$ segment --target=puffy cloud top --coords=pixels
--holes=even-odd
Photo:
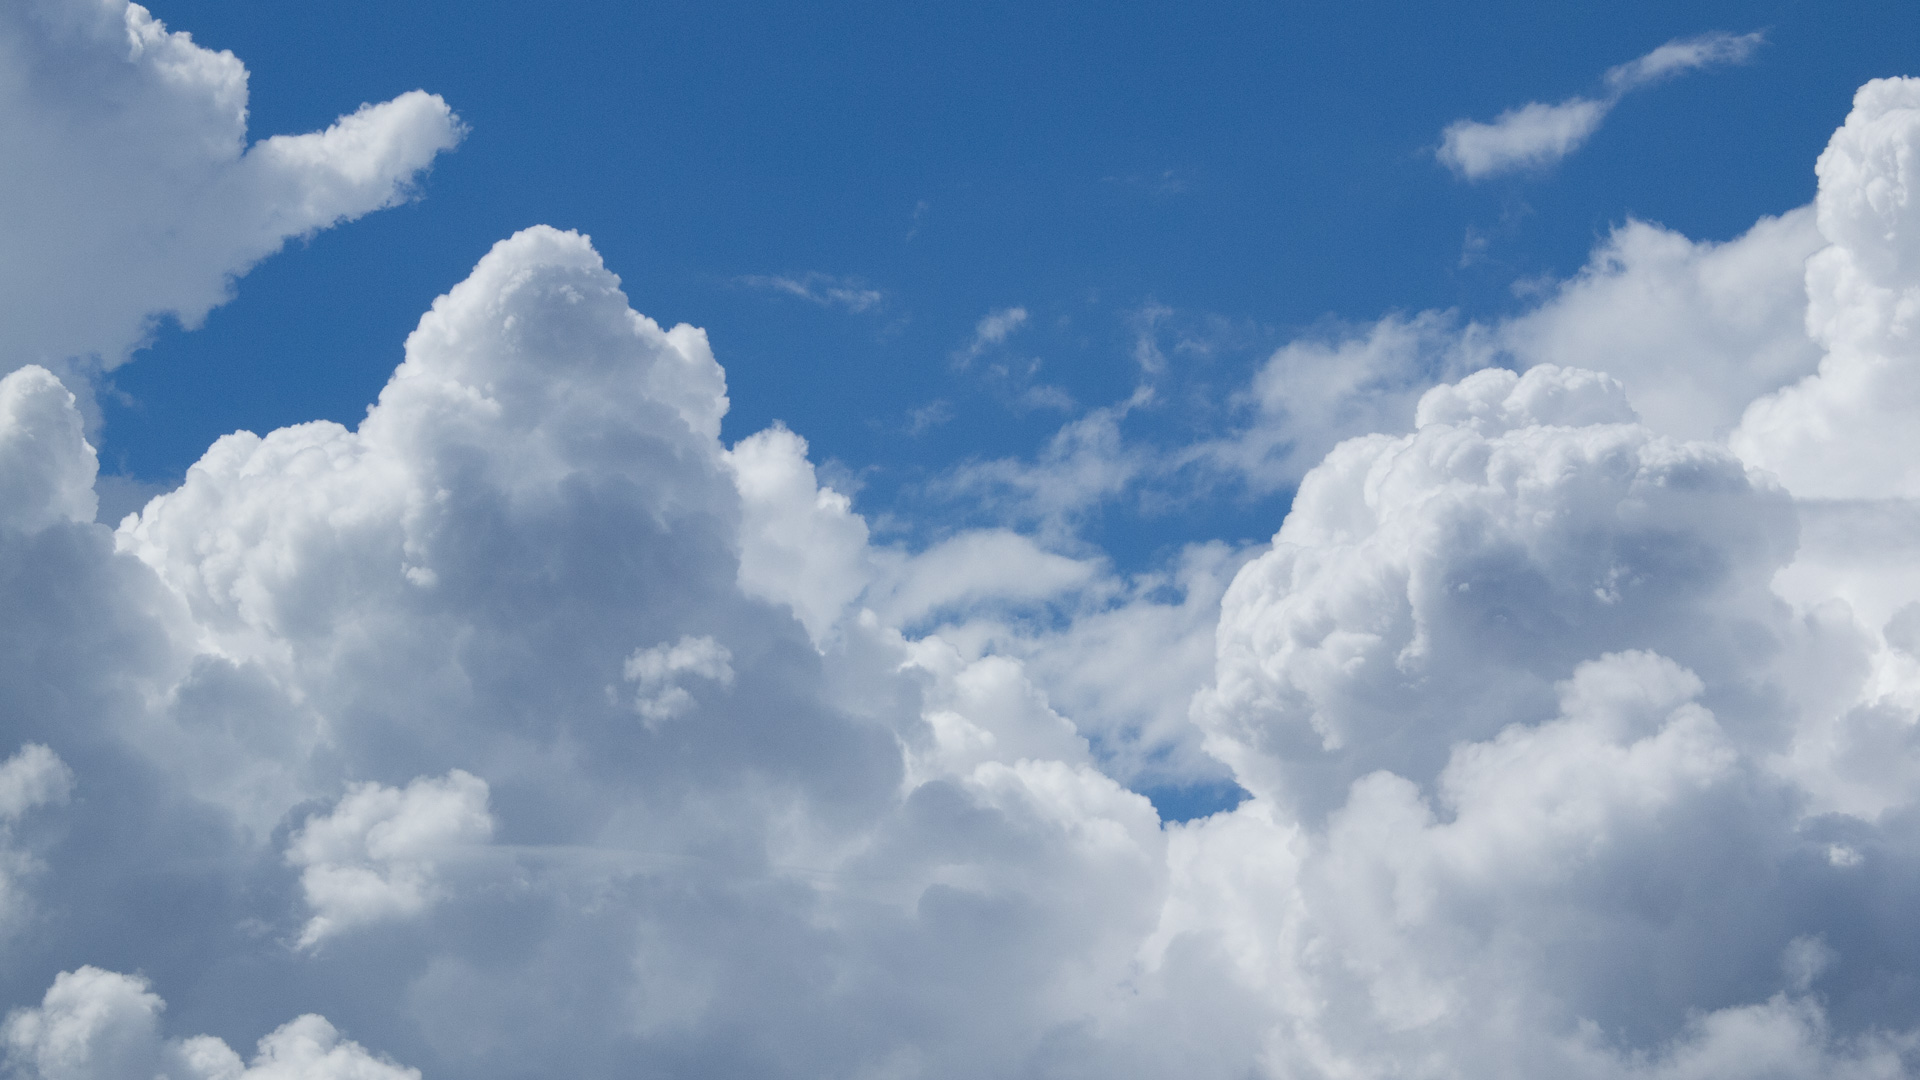
[[[1494,368],[1428,392],[1418,407],[1418,428],[1408,437],[1372,436],[1344,443],[1306,478],[1271,551],[1243,568],[1222,602],[1218,686],[1196,705],[1195,717],[1250,791],[1286,803],[1324,810],[1355,777],[1377,768],[1431,776],[1455,741],[1485,736],[1548,705],[1551,686],[1584,657],[1644,647],[1731,675],[1772,645],[1778,619],[1768,579],[1793,554],[1794,516],[1784,494],[1752,482],[1737,459],[1708,445],[1670,443],[1638,425],[1620,384],[1604,375],[1543,365],[1520,375]],[[1745,649],[1723,656],[1728,638],[1748,637]]]
[[[1828,245],[1806,262],[1807,332],[1828,350],[1816,374],[1752,404],[1732,442],[1743,458],[1776,473],[1796,494],[1813,497],[1862,498],[1920,495],[1920,466],[1914,462],[1911,413],[1920,400],[1920,369],[1914,358],[1920,335],[1920,136],[1920,79],[1874,80],[1859,90],[1852,111],[1819,160],[1818,224]]]

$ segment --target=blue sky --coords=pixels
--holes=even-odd
[[[1920,26],[1914,5],[687,5],[17,0],[0,4],[0,1071],[23,1080],[372,1080],[781,1076],[859,1080],[1324,1080],[1542,1076],[1580,1080],[1884,1080],[1920,1068]]]
[[[1139,313],[1165,306],[1167,329],[1205,337],[1212,355],[1176,355],[1162,403],[1127,417],[1130,438],[1182,442],[1224,422],[1220,409],[1273,347],[1394,312],[1443,308],[1486,319],[1524,306],[1515,284],[1570,275],[1609,229],[1637,216],[1698,239],[1722,240],[1812,197],[1811,162],[1863,80],[1902,68],[1920,31],[1920,13],[1900,3],[1811,4],[1075,5],[432,4],[246,5],[187,1],[158,14],[248,61],[254,136],[311,129],[358,104],[422,86],[447,98],[472,132],[422,183],[418,202],[292,246],[254,271],[198,333],[164,329],[139,363],[118,371],[101,449],[109,470],[170,483],[215,435],[324,417],[354,423],[388,374],[418,313],[497,238],[536,222],[588,232],[644,313],[706,327],[730,376],[730,440],[781,419],[862,482],[861,509],[899,512],[916,542],[977,512],[925,491],[944,469],[968,459],[1031,454],[1066,420],[1129,396]],[[1433,157],[1447,123],[1598,90],[1602,73],[1667,41],[1717,30],[1767,35],[1748,63],[1696,72],[1629,97],[1580,151],[1547,170],[1465,184]],[[1191,539],[1264,539],[1285,502],[1224,494],[1173,522],[1122,503],[1088,526],[1107,552],[1142,567]],[[1030,314],[1007,353],[1038,373],[1001,379],[953,364],[983,316],[1017,306]],[[814,303],[751,279],[809,280],[878,298]],[[1071,403],[1022,407],[1019,395],[1032,383],[1063,387]]]

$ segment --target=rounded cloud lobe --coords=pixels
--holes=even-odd
[[[407,199],[416,176],[461,137],[461,125],[440,97],[417,91],[361,108],[322,132],[247,142],[247,72],[236,56],[199,47],[186,33],[169,31],[143,7],[123,0],[23,0],[0,11],[0,153],[8,162],[0,184],[0,372],[30,364],[114,368],[146,341],[155,319],[168,316],[191,328],[228,297],[232,281],[286,242]]]
[[[725,377],[701,331],[640,316],[584,236],[537,226],[499,243],[423,317],[395,374],[358,428],[323,422],[221,439],[168,495],[114,529],[91,523],[95,463],[71,396],[37,366],[0,379],[0,699],[16,755],[0,767],[9,911],[35,930],[2,939],[6,1061],[26,1078],[579,1075],[1883,1077],[1915,1066],[1915,832],[1918,592],[1880,580],[1882,616],[1819,583],[1873,584],[1873,559],[1825,546],[1797,478],[1756,469],[1774,444],[1686,442],[1642,424],[1621,381],[1544,356],[1525,373],[1484,370],[1420,396],[1411,432],[1346,440],[1309,472],[1273,547],[1242,565],[1222,598],[1212,683],[1191,709],[1208,747],[1253,798],[1216,816],[1174,825],[1103,771],[1082,719],[1037,685],[1049,660],[977,653],[919,624],[996,599],[994,567],[1018,566],[1039,591],[1086,586],[1099,570],[1004,531],[966,533],[915,557],[877,546],[846,498],[821,487],[799,436],[778,428],[724,448]],[[1868,92],[1822,164],[1822,252],[1807,273],[1814,320],[1842,278],[1891,319],[1861,349],[1911,365],[1894,286],[1912,222],[1887,201],[1920,135],[1895,117],[1905,84]],[[372,161],[302,192],[304,221],[369,201],[409,158],[380,149],[380,123],[350,118],[324,135],[257,145],[262,162]],[[1185,641],[1146,617],[1101,621],[1094,641]],[[1830,224],[1843,210],[1886,227]],[[1219,552],[1191,572],[1225,576]]]

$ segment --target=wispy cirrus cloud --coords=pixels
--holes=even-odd
[[[1478,180],[1499,174],[1546,167],[1569,155],[1588,139],[1625,94],[1697,69],[1745,62],[1765,40],[1761,32],[1738,35],[1718,31],[1694,37],[1671,41],[1634,60],[1607,70],[1602,80],[1607,92],[1599,97],[1577,96],[1552,104],[1533,102],[1506,110],[1490,122],[1461,119],[1446,126],[1436,157],[1463,179]]]
[[[800,298],[822,306],[843,308],[853,313],[862,313],[878,307],[885,298],[883,293],[855,277],[844,277],[811,271],[797,276],[783,275],[744,275],[735,279],[737,283],[753,288],[767,290]]]

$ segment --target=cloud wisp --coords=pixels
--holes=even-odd
[[[970,339],[966,345],[952,353],[951,360],[956,367],[964,370],[984,355],[1003,344],[1028,321],[1028,311],[1020,305],[992,310],[979,320]]]
[[[855,278],[843,277],[812,271],[797,276],[777,275],[745,275],[734,280],[743,285],[799,298],[824,307],[839,307],[856,314],[866,312],[880,306],[885,298],[884,294]]]
[[[1671,41],[1634,60],[1607,70],[1602,80],[1607,92],[1599,97],[1576,96],[1554,104],[1532,102],[1504,111],[1491,122],[1461,119],[1446,126],[1436,155],[1442,164],[1464,179],[1475,181],[1502,174],[1548,167],[1577,150],[1594,133],[1623,95],[1690,71],[1746,61],[1765,41],[1761,32],[1739,35],[1717,32]]]

